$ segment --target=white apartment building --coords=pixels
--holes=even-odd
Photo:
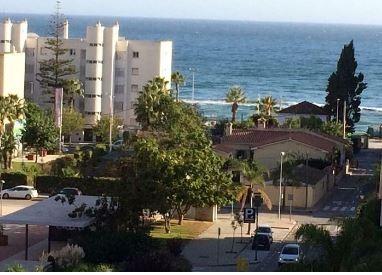
[[[144,41],[130,40],[119,36],[119,26],[117,22],[111,27],[102,26],[100,22],[92,26],[87,26],[86,38],[69,38],[69,25],[67,21],[61,34],[61,38],[65,48],[69,50],[65,58],[72,59],[77,73],[74,77],[79,79],[84,85],[85,92],[83,98],[76,99],[76,107],[83,112],[85,119],[85,140],[92,139],[92,128],[103,114],[109,116],[112,111],[117,116],[123,119],[125,129],[137,128],[138,124],[135,119],[134,108],[138,93],[147,82],[157,76],[165,78],[170,84],[172,68],[172,41]],[[13,23],[8,19],[0,24],[0,40],[5,42],[2,48],[12,52],[12,44],[16,51],[25,52],[25,97],[30,99],[42,106],[46,106],[49,100],[41,88],[37,80],[37,75],[39,71],[39,61],[50,58],[49,53],[45,48],[48,37],[41,37],[34,33],[27,33],[27,22]],[[9,28],[11,28],[11,36],[9,36]]]
[[[15,94],[20,98],[24,98],[25,55],[24,51],[27,34],[27,22],[25,21],[13,24],[8,18],[2,23],[0,23],[0,96],[7,96],[11,94]]]

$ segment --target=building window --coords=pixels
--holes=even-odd
[[[70,56],[75,56],[76,54],[76,50],[74,49],[70,49],[69,52]]]
[[[136,75],[135,76],[139,75],[139,68],[132,68],[132,75]]]
[[[118,68],[116,68],[115,72],[115,76],[118,77],[124,77],[125,75],[125,73],[124,69]]]
[[[131,89],[132,93],[138,93],[138,85],[134,84],[132,86],[131,84]]]
[[[95,47],[99,46],[103,47],[103,43],[89,43],[90,48],[91,47]]]
[[[85,98],[95,98],[99,97],[99,98],[103,97],[101,95],[91,94],[85,94]]]
[[[99,80],[102,81],[102,78],[100,77],[86,77],[86,80],[91,81],[95,81]]]
[[[96,63],[100,64],[103,64],[103,61],[91,60],[89,60],[85,61],[89,64],[98,64]]]
[[[123,102],[114,102],[114,111],[117,112],[122,112],[123,110]]]
[[[115,88],[115,94],[123,94],[124,92],[125,86],[123,85],[116,85]]]
[[[139,52],[133,52],[133,58],[139,58]]]

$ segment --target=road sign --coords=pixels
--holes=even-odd
[[[255,208],[244,208],[244,223],[254,223],[255,221],[256,216],[256,212]]]

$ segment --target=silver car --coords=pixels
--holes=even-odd
[[[280,266],[284,264],[292,264],[299,263],[301,262],[303,258],[303,254],[301,248],[299,244],[286,244],[283,248],[280,253],[278,262],[279,266]]]

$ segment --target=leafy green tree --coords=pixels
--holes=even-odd
[[[171,77],[171,81],[173,82],[175,86],[176,96],[176,102],[179,102],[179,98],[180,86],[183,86],[185,82],[185,77],[179,72],[174,72]]]
[[[292,117],[294,118],[289,118],[284,122],[284,126],[285,126],[291,129],[296,129],[301,128],[301,122],[300,118],[296,118]]]
[[[323,121],[319,118],[315,116],[311,116],[307,118],[303,117],[300,118],[301,128],[310,129],[308,130],[315,131],[320,131],[322,127],[323,123]]]
[[[66,55],[69,50],[65,48],[62,38],[63,33],[63,29],[66,23],[66,18],[61,12],[61,2],[56,0],[56,10],[54,15],[52,15],[49,26],[50,30],[49,33],[51,37],[46,40],[44,48],[48,57],[47,59],[44,59],[39,62],[40,70],[37,76],[37,80],[46,93],[54,97],[53,88],[61,87],[65,87],[68,76],[73,76],[76,72],[72,59],[67,59]]]
[[[52,149],[57,148],[59,137],[58,130],[52,118],[52,114],[39,108],[35,103],[28,102],[26,106],[25,117],[26,119],[24,128],[22,132],[23,137],[22,138],[23,142],[28,146],[36,149],[36,163],[37,161],[37,156],[40,149]]]
[[[239,105],[239,104],[247,102],[246,101],[245,91],[240,87],[238,86],[234,86],[230,88],[226,95],[226,102],[231,103],[232,103],[231,111],[232,113],[232,117],[231,121],[233,124],[236,120],[236,116]]]
[[[236,197],[236,193],[239,187],[233,184],[230,173],[224,171],[223,167],[224,161],[216,155],[210,147],[199,149],[182,146],[168,148],[166,139],[144,138],[138,141],[135,147],[136,155],[134,159],[137,173],[136,178],[140,179],[141,187],[153,195],[147,195],[152,204],[150,208],[154,211],[159,211],[163,216],[165,220],[165,226],[166,232],[170,232],[170,220],[176,212],[178,215],[178,221],[181,225],[184,215],[192,206],[197,207],[212,206],[217,204],[222,205],[232,201]]]
[[[97,125],[93,128],[94,132],[95,135],[100,138],[101,142],[106,143],[110,142],[109,141],[110,129],[110,117],[106,116],[103,116],[97,123]],[[114,117],[113,119],[112,134],[112,140],[114,141],[118,138],[119,132],[119,126],[123,125],[123,121],[122,119],[118,117]]]
[[[66,136],[69,136],[69,141],[71,144],[71,136],[75,131],[79,131],[83,129],[84,125],[84,119],[82,114],[71,108],[65,107],[67,108],[63,108],[62,121],[62,134]]]
[[[325,109],[333,116],[336,116],[337,108],[337,99],[340,99],[339,118],[338,118],[343,124],[343,114],[344,110],[343,106],[345,101],[347,106],[346,115],[347,131],[354,132],[354,127],[355,123],[359,122],[361,115],[361,110],[360,108],[362,92],[367,89],[367,85],[364,81],[364,76],[361,72],[356,76],[356,70],[358,65],[355,59],[355,54],[353,42],[352,40],[348,45],[345,45],[343,49],[337,65],[337,70],[329,77],[327,90],[326,103]]]
[[[83,85],[81,81],[77,79],[70,79],[64,81],[64,88],[63,86],[64,94],[64,99],[69,107],[74,110],[74,105],[76,97],[83,97],[84,93],[84,90]]]
[[[321,129],[322,132],[332,136],[342,137],[343,135],[343,125],[340,123],[335,122],[337,121],[329,121],[322,124]]]

